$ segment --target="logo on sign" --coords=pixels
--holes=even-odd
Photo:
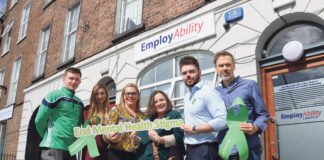
[[[302,113],[302,112],[300,113],[296,113],[296,112],[289,114],[281,114],[281,119],[296,119],[294,118],[298,119],[296,118],[303,119],[315,119],[320,117],[322,112],[323,111],[317,110],[314,110],[310,111],[306,111]]]
[[[160,45],[164,44],[165,43],[170,44],[174,39],[181,38],[190,34],[195,33],[199,34],[203,26],[204,22],[202,21],[200,22],[196,22],[188,24],[186,27],[182,27],[182,26],[176,29],[175,32],[168,35],[161,35],[156,39],[154,41],[146,42],[141,43],[141,51],[143,52],[150,49],[154,48],[155,49]]]

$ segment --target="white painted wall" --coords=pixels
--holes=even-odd
[[[270,23],[279,18],[277,13],[272,8],[272,0],[243,0],[235,2],[231,0],[218,0],[198,9],[194,12],[176,19],[168,23],[164,24],[117,45],[100,53],[74,65],[81,69],[83,75],[81,84],[75,93],[88,105],[92,87],[102,78],[102,72],[108,69],[108,75],[115,80],[117,92],[116,101],[118,104],[120,95],[120,91],[125,84],[131,82],[136,84],[142,69],[152,64],[156,59],[161,59],[183,52],[202,50],[209,51],[214,53],[222,50],[226,50],[233,53],[237,62],[249,61],[248,63],[242,64],[237,64],[235,74],[245,78],[257,80],[259,75],[258,75],[256,66],[258,57],[255,56],[255,50],[257,41],[263,31]],[[188,20],[210,12],[215,13],[216,32],[216,36],[192,44],[188,44],[164,53],[137,64],[134,60],[134,44],[139,41],[147,38],[151,35],[156,34]],[[36,107],[40,104],[43,97],[53,89],[58,89],[62,87],[62,80],[63,72],[59,72],[45,80],[25,89],[25,95],[21,122],[18,149],[16,158],[20,160],[24,159],[28,124],[31,116]],[[324,0],[296,0],[296,5],[286,7],[282,9],[278,10],[279,15],[283,15],[295,12],[306,12],[313,13],[324,18]],[[223,28],[225,12],[235,7],[243,7],[244,11],[244,18],[241,20],[232,24],[228,32]]]

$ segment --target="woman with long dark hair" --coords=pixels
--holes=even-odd
[[[147,131],[142,131],[138,132],[138,136],[139,136],[141,140],[141,144],[138,151],[138,160],[154,160],[158,158],[161,160],[174,159],[178,160],[179,159],[183,159],[184,153],[184,144],[183,139],[184,135],[183,131],[179,128],[172,128],[171,130],[159,129],[155,129],[157,130],[152,129]],[[171,119],[182,119],[181,115],[178,111],[172,110],[172,104],[166,94],[162,91],[155,91],[151,94],[147,108],[147,118],[151,121],[164,118],[168,120]],[[152,154],[157,151],[159,154]]]

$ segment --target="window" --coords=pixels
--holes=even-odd
[[[9,52],[10,48],[11,38],[12,31],[12,27],[14,22],[14,20],[11,20],[7,25],[7,26],[5,30],[2,35],[3,38],[4,36],[4,44],[2,54],[2,56]]]
[[[79,16],[80,8],[80,3],[79,3],[73,7],[70,9],[69,9],[66,17],[65,28],[63,43],[63,45],[61,57],[61,63],[63,63],[73,58],[74,54],[75,45],[76,39],[77,29]]]
[[[29,17],[30,10],[31,4],[31,2],[28,2],[24,7],[22,13],[20,28],[19,32],[19,36],[18,41],[21,41],[27,34],[28,21]]]
[[[11,0],[10,6],[10,10],[17,2],[17,0]]]
[[[50,3],[51,4],[56,0],[45,0],[44,7],[43,9],[46,9],[49,5],[50,7]]]
[[[5,69],[6,68],[2,68],[0,71],[0,85],[3,85],[4,81]],[[1,99],[2,91],[2,90],[0,90],[0,97]]]
[[[22,57],[20,55],[14,62],[12,70],[10,85],[8,99],[7,104],[11,104],[15,102],[16,95],[18,84],[19,77],[21,64]]]
[[[264,56],[272,57],[276,56],[280,56],[282,54],[282,50],[283,48],[288,42],[293,41],[298,41],[302,43],[304,47],[307,47],[313,45],[313,46],[319,43],[323,43],[324,41],[324,27],[316,25],[300,24],[296,25],[294,25],[286,28],[281,31],[273,38],[269,44],[265,49],[266,53],[269,53]]]
[[[187,90],[187,89],[183,81],[182,76],[179,65],[180,58],[186,55],[181,55],[164,61],[152,67],[145,72],[144,72],[139,81],[139,86],[141,98],[141,109],[145,111],[151,93],[155,90],[161,90],[165,92],[169,96],[171,100],[174,105],[174,108],[182,112],[183,108],[183,98]],[[202,74],[201,78],[204,84],[208,85],[213,86],[215,77],[213,59],[213,55],[206,53],[195,53],[193,54],[187,54],[195,57],[199,61]]]
[[[118,3],[117,13],[116,28],[116,34],[119,34],[132,29],[141,24],[142,22],[142,14],[143,0],[119,0]]]
[[[5,122],[0,122],[0,159],[2,159],[4,153],[5,145],[6,129],[7,125],[7,121],[3,121]]]
[[[34,72],[34,77],[38,77],[42,75],[44,71],[45,64],[47,52],[49,40],[50,32],[50,25],[42,30],[41,31],[38,43],[37,55],[36,58]]]

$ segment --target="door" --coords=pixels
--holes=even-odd
[[[267,107],[270,113],[270,119],[268,123],[268,127],[265,133],[265,139],[266,147],[265,151],[267,160],[273,159],[288,160],[304,160],[308,159],[315,160],[323,160],[324,154],[323,148],[324,140],[323,136],[324,134],[324,60],[310,61],[306,60],[295,64],[291,63],[278,66],[273,66],[262,70],[263,89],[263,93]]]

